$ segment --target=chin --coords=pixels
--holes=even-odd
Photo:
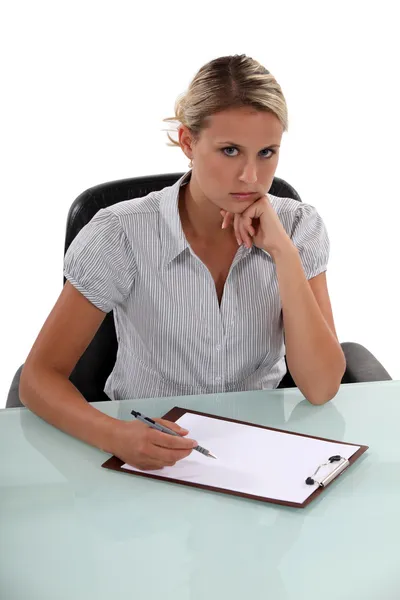
[[[231,207],[225,210],[236,213],[241,213],[245,210],[255,202],[259,200],[261,196],[257,196],[247,199],[239,199],[231,198],[228,202],[227,204]]]

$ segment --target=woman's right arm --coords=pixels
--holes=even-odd
[[[57,428],[91,445],[118,456],[123,460],[139,468],[154,469],[174,463],[189,454],[195,443],[190,439],[176,437],[158,432],[138,422],[126,422],[106,415],[90,405],[69,379],[70,374],[95,335],[106,315],[89,301],[67,280],[55,305],[43,326],[25,362],[21,375],[19,390],[21,402],[33,412]],[[168,422],[168,426],[183,434],[187,433],[176,425]]]

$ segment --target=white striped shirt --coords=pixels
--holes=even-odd
[[[98,212],[73,240],[64,258],[64,275],[87,299],[104,312],[113,310],[118,344],[118,351],[115,366],[106,383],[104,391],[112,399],[146,398],[276,388],[286,372],[282,310],[275,264],[271,256],[255,246],[248,250],[243,244],[238,250],[225,283],[222,300],[219,306],[214,280],[207,268],[191,249],[182,229],[178,206],[179,188],[190,180],[191,170],[175,184],[141,198],[120,202]],[[286,231],[298,249],[306,277],[310,279],[327,269],[330,245],[326,227],[314,206],[288,198],[267,195]]]

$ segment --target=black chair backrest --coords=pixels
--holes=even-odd
[[[90,188],[79,195],[73,203],[68,213],[66,231],[64,254],[77,234],[94,216],[101,209],[125,200],[142,197],[153,191],[161,190],[165,187],[173,185],[184,173],[174,173],[162,175],[154,175],[118,180],[101,184]],[[112,310],[105,318],[93,339],[70,375],[70,380],[90,403],[110,399],[104,392],[105,383],[114,366],[118,347]],[[281,178],[275,177],[269,191],[272,195],[280,197],[291,198],[301,202],[301,198],[294,188]],[[288,387],[294,384],[288,372],[278,387]]]

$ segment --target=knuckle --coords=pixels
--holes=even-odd
[[[139,454],[144,455],[145,453],[146,448],[146,444],[143,441],[138,444],[137,450]]]
[[[171,451],[170,453],[169,451],[167,458],[168,464],[173,463],[175,463],[177,459],[177,452],[175,451]]]

